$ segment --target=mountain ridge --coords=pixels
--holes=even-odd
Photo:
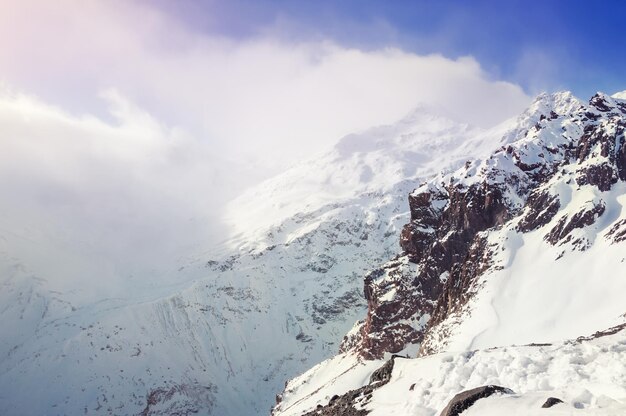
[[[369,312],[345,337],[338,358],[373,370],[392,353],[401,354],[409,353],[423,357],[449,351],[482,350],[516,344],[558,342],[624,322],[624,306],[614,295],[626,291],[626,282],[617,271],[624,267],[622,243],[626,234],[626,186],[625,101],[598,92],[586,104],[567,92],[540,95],[501,138],[500,143],[488,157],[469,161],[453,172],[444,172],[426,181],[409,194],[411,221],[403,227],[400,239],[402,250],[395,258],[364,276],[364,290]],[[322,395],[300,396],[297,378],[282,393],[288,403],[276,405],[276,415],[298,414],[306,409],[287,411],[297,398],[322,406],[318,414],[324,414],[326,398]],[[362,402],[352,401],[339,415],[365,408]],[[319,389],[325,388],[308,376]]]
[[[467,154],[461,145],[478,135],[477,140],[489,141],[482,130],[453,122],[442,117],[422,114],[420,119],[407,119],[395,126],[376,128],[352,137],[351,148],[336,148],[253,190],[236,200],[230,215],[240,228],[221,250],[198,254],[178,267],[172,280],[186,282],[149,293],[128,293],[124,299],[107,299],[92,305],[65,303],[76,297],[69,293],[51,293],[42,276],[29,270],[27,259],[14,258],[9,250],[1,262],[9,268],[19,265],[19,279],[3,279],[3,333],[12,334],[0,340],[5,355],[0,357],[0,413],[74,413],[78,411],[90,414],[159,414],[203,412],[222,415],[263,414],[272,406],[274,394],[292,377],[335,353],[344,334],[366,307],[360,295],[361,275],[393,255],[397,246],[396,236],[409,217],[404,199],[416,177],[432,175],[443,166],[457,167]],[[38,389],[41,400],[31,401],[32,389]],[[63,394],[70,388],[77,393],[71,397]],[[8,322],[20,322],[18,327],[9,326]]]

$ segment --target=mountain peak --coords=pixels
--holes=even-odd
[[[410,344],[421,343],[423,352],[441,351],[441,340],[447,328],[442,329],[465,305],[470,298],[468,293],[487,274],[497,274],[497,268],[489,269],[496,254],[490,247],[485,233],[504,227],[519,240],[527,239],[525,234],[546,226],[545,240],[549,246],[565,246],[573,250],[585,250],[595,238],[580,235],[572,230],[592,225],[605,212],[608,202],[599,194],[621,187],[616,183],[626,179],[626,155],[624,143],[625,118],[622,108],[611,97],[601,93],[594,95],[586,105],[568,91],[552,94],[540,94],[518,121],[518,125],[509,133],[511,140],[481,160],[470,161],[452,173],[443,173],[425,183],[410,194],[411,221],[403,229],[400,243],[410,264],[396,259],[365,277],[365,291],[370,310],[360,333],[360,341],[348,340],[346,346],[361,345],[356,348],[365,358],[381,358],[386,351],[396,353]],[[590,193],[581,199],[560,196],[567,190],[568,195],[578,193],[582,186]],[[570,210],[580,217],[569,219]],[[566,331],[565,336],[577,335]],[[575,325],[570,322],[569,332]],[[474,266],[466,264],[468,258]]]
[[[392,354],[397,354],[396,364],[428,362],[461,350],[464,364],[483,351],[506,350],[516,345],[549,346],[568,340],[589,340],[579,336],[610,327],[618,328],[611,335],[624,328],[624,305],[614,294],[626,292],[626,281],[622,276],[626,238],[626,212],[622,207],[626,188],[626,105],[617,98],[598,92],[585,103],[568,91],[539,95],[522,115],[504,132],[499,146],[483,157],[467,161],[454,171],[444,171],[422,182],[409,195],[410,220],[400,232],[401,252],[363,277],[364,295],[369,311],[344,338],[338,357],[328,362],[329,367],[352,365],[359,370],[338,370],[339,377],[365,381],[363,366],[377,367]],[[303,414],[290,409],[293,404],[316,409],[307,414],[332,414],[337,405],[361,410],[372,395],[356,382],[341,393],[326,374],[319,380],[310,380],[315,368],[299,380],[295,379],[285,390],[285,403],[279,403],[274,414],[283,416]],[[408,391],[420,391],[419,371],[405,373],[401,404]],[[391,373],[390,383],[403,379],[386,367],[395,365],[393,357],[379,372]],[[492,375],[510,380],[505,369]]]
[[[568,91],[561,91],[553,93],[541,93],[535,98],[529,107],[524,113],[523,116],[535,116],[533,117],[548,116],[552,112],[562,115],[570,114],[580,108],[584,104],[581,100],[574,96],[572,92]]]

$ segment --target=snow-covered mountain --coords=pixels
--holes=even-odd
[[[625,414],[626,406],[623,399],[626,395],[626,330],[623,325],[589,336],[552,344],[537,344],[493,348],[480,350],[443,352],[418,358],[395,356],[387,360],[366,360],[356,361],[348,354],[344,353],[322,363],[301,376],[290,381],[283,396],[283,402],[274,410],[278,414],[338,416],[345,415],[405,415],[426,416],[459,414],[454,412],[445,412],[445,408],[459,392],[487,386],[503,386],[507,394],[490,396],[476,401],[462,415],[590,415],[619,416]]]
[[[364,289],[369,311],[344,338],[340,354],[290,381],[273,413],[279,415],[439,414],[455,394],[474,387],[496,384],[510,395],[485,399],[462,414],[501,414],[504,409],[524,414],[536,414],[542,401],[555,394],[566,403],[550,409],[553,414],[570,414],[573,408],[584,408],[588,414],[625,414],[624,322],[626,309],[622,294],[626,292],[626,100],[598,93],[586,104],[567,92],[541,96],[515,121],[500,128],[504,133],[490,154],[422,182],[408,195],[411,217],[400,234],[401,254],[365,275]],[[419,358],[387,360],[391,352]],[[615,328],[590,338],[576,338],[608,328]],[[452,403],[442,414],[458,414]]]
[[[0,413],[4,415],[39,414],[185,414],[244,415],[267,414],[285,381],[336,353],[342,338],[356,320],[367,311],[362,295],[362,275],[397,254],[399,229],[410,219],[406,197],[416,183],[446,167],[450,172],[462,165],[468,156],[479,157],[500,143],[501,130],[484,131],[448,120],[421,106],[395,125],[380,127],[342,139],[334,148],[245,193],[229,205],[228,218],[235,230],[222,246],[177,266],[178,281],[190,283],[88,303],[75,301],[83,287],[64,292],[52,289],[45,272],[15,247],[35,247],[29,236],[0,231],[0,286]],[[40,253],[53,259],[66,257],[61,251]]]
[[[51,286],[44,270],[32,258],[68,259],[62,247],[47,243],[39,250],[28,230],[17,234],[0,224],[0,414],[174,414],[251,415],[268,413],[279,390],[274,415],[329,414],[437,414],[457,392],[488,384],[498,384],[515,394],[485,398],[466,412],[489,412],[492,405],[531,415],[548,393],[566,402],[548,411],[562,415],[577,407],[590,414],[624,414],[624,332],[621,327],[626,309],[619,295],[626,289],[624,271],[626,164],[626,100],[598,93],[587,104],[567,93],[541,95],[520,117],[486,131],[451,121],[422,106],[397,123],[345,137],[333,148],[244,193],[229,205],[226,219],[234,229],[222,245],[171,267],[179,284],[92,302],[76,302],[83,288],[61,291]],[[391,353],[408,354],[413,359],[389,359]],[[612,327],[616,328],[587,338],[576,338]]]

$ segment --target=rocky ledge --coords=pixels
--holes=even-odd
[[[436,352],[436,346],[446,334],[439,324],[461,309],[474,294],[479,277],[491,268],[500,267],[492,262],[492,254],[500,248],[489,244],[486,236],[489,231],[515,222],[517,231],[527,233],[548,225],[560,211],[561,201],[557,185],[593,186],[602,193],[608,191],[619,181],[626,181],[626,102],[598,93],[586,104],[567,93],[542,94],[518,120],[516,125],[502,139],[503,145],[486,159],[469,161],[454,173],[441,174],[422,184],[409,195],[411,221],[403,227],[400,238],[401,255],[367,275],[364,280],[364,293],[368,306],[367,316],[343,341],[341,351],[355,351],[365,359],[381,359],[386,352],[396,353],[411,345],[421,344],[421,355]],[[544,237],[552,246],[570,244],[574,249],[585,250],[590,243],[574,231],[592,225],[605,211],[605,202],[600,198],[582,203],[574,214],[564,214]],[[624,238],[626,225],[617,223],[606,236],[620,242]]]

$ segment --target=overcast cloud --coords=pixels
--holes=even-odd
[[[6,84],[0,95],[0,196],[3,233],[41,231],[40,239],[53,238],[67,242],[71,250],[86,250],[116,274],[127,267],[143,273],[175,262],[177,257],[224,238],[228,231],[219,226],[220,207],[241,190],[301,159],[324,150],[346,134],[398,119],[422,102],[433,104],[459,120],[487,127],[518,113],[530,99],[517,85],[491,79],[472,57],[451,60],[438,55],[420,56],[393,48],[367,51],[345,48],[330,39],[296,43],[267,31],[257,38],[235,39],[195,32],[142,3],[116,1],[0,1],[0,79]],[[86,275],[66,268],[62,273],[68,280],[87,279]]]

